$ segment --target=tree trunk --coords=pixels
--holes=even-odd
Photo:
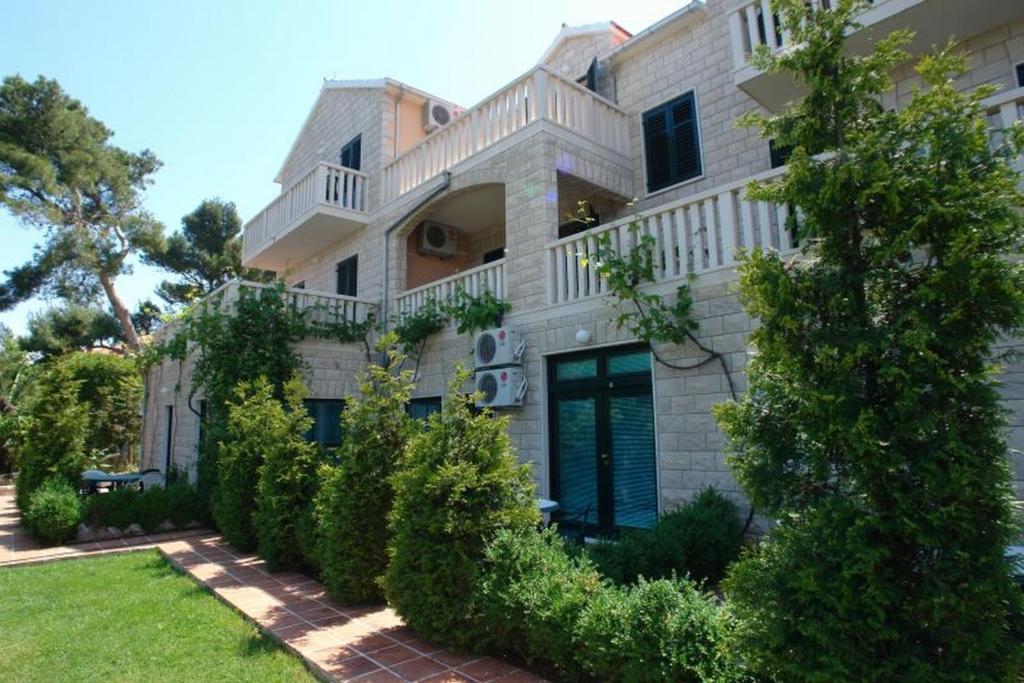
[[[133,350],[138,350],[141,346],[129,311],[115,289],[113,279],[108,273],[99,272],[99,280],[121,326],[125,341],[128,347]]]

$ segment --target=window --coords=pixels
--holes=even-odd
[[[340,165],[354,170],[360,170],[361,158],[361,135],[358,135],[342,147],[340,154]]]
[[[306,284],[304,280],[296,283],[292,285],[292,288],[297,289],[304,289],[306,288]]]
[[[642,117],[648,192],[652,192],[698,177],[703,174],[695,97],[693,91],[645,112]]]
[[[589,67],[585,75],[577,80],[579,84],[596,93],[598,89],[598,62],[596,57],[591,62]]]
[[[168,404],[165,408],[166,431],[165,448],[165,454],[164,473],[169,473],[171,468],[173,455],[173,435],[174,407]]]
[[[305,404],[308,412],[314,423],[312,428],[306,435],[307,440],[328,447],[335,447],[341,445],[343,437],[340,420],[345,403],[343,399],[306,399]]]
[[[441,412],[442,406],[442,400],[440,396],[412,398],[406,406],[406,411],[409,416],[415,419],[421,420],[425,420],[432,414]]]
[[[351,296],[357,296],[358,256],[353,256],[337,264],[337,286],[336,293],[340,295]]]
[[[1016,75],[1016,79],[1018,87],[1024,87],[1024,62],[1020,63],[1015,66]]]
[[[786,165],[792,152],[792,147],[777,145],[773,138],[769,142],[770,168],[778,168]]]
[[[483,255],[483,263],[486,264],[495,262],[505,257],[505,248],[503,247],[502,247],[485,252]]]

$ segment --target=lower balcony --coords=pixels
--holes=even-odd
[[[477,296],[487,290],[500,299],[506,298],[505,283],[505,258],[498,260],[448,276],[402,292],[396,298],[396,310],[401,315],[414,314],[420,310],[431,300],[444,301],[461,289],[471,296]]]
[[[278,272],[282,272],[308,258],[329,245],[364,228],[368,221],[367,200],[367,175],[362,172],[321,161],[311,171],[285,190],[244,226],[242,262],[245,266]]]

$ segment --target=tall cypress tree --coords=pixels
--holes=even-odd
[[[746,121],[793,150],[787,174],[778,184],[751,188],[750,196],[793,206],[802,257],[794,259],[754,250],[741,268],[741,297],[761,326],[751,335],[755,353],[749,367],[749,392],[716,412],[733,448],[732,469],[755,505],[779,521],[758,549],[735,566],[725,587],[739,623],[735,644],[754,673],[770,679],[791,681],[1018,680],[1022,650],[1011,632],[1020,604],[1003,552],[1013,533],[1009,471],[993,344],[1003,335],[1019,335],[1024,321],[1024,267],[1016,257],[1024,237],[1018,176],[1008,163],[1024,142],[1020,124],[992,140],[980,104],[994,88],[959,93],[952,79],[966,68],[965,58],[950,47],[920,60],[916,68],[924,84],[896,111],[879,105],[911,34],[900,31],[877,43],[872,54],[857,57],[843,44],[863,4],[843,0],[831,11],[810,12],[802,0],[774,0],[797,49],[756,56],[759,68],[793,75],[807,94],[777,116],[751,116]]]

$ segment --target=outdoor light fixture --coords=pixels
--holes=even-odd
[[[592,336],[590,331],[585,329],[581,329],[576,332],[575,337],[576,343],[579,345],[584,345],[588,344],[591,340]]]

